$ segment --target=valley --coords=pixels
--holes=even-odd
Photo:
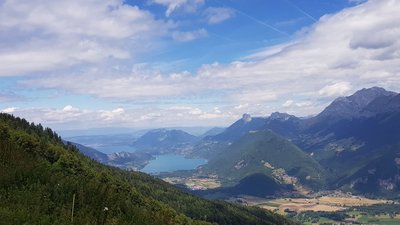
[[[245,206],[254,206],[284,215],[302,223],[318,224],[341,222],[356,223],[362,221],[396,221],[399,207],[397,200],[400,190],[400,125],[400,104],[398,100],[399,94],[379,88],[361,89],[350,96],[338,98],[319,114],[308,118],[300,118],[284,113],[274,113],[266,117],[253,117],[247,114],[227,128],[221,129],[213,129],[197,136],[181,130],[163,128],[145,131],[139,135],[125,134],[109,136],[93,136],[75,137],[68,139],[82,142],[75,144],[81,153],[101,163],[130,171],[142,171],[186,191],[203,198],[222,200]],[[363,211],[376,210],[380,207],[386,207],[393,211],[389,219],[383,214],[369,214]],[[113,151],[97,149],[95,143],[108,147]],[[379,101],[393,102],[389,105],[381,106]],[[120,146],[126,146],[123,152],[114,152],[120,150]],[[94,149],[81,144],[94,145]],[[348,110],[356,105],[356,109]]]
[[[400,225],[400,0],[76,0],[0,0],[0,225],[395,225]]]
[[[302,119],[283,113],[274,113],[267,117],[252,117],[248,114],[225,129],[214,129],[202,135],[196,136],[180,130],[170,129],[157,129],[144,132],[140,135],[124,134],[109,136],[93,136],[73,137],[67,141],[63,140],[49,129],[34,125],[27,126],[27,121],[2,114],[4,137],[6,141],[20,147],[18,154],[24,157],[36,157],[57,173],[59,165],[73,175],[79,170],[90,174],[90,168],[101,166],[92,163],[96,162],[128,171],[141,171],[151,174],[152,178],[139,178],[146,179],[161,178],[165,183],[204,199],[223,200],[239,207],[256,207],[265,213],[274,212],[303,224],[395,224],[400,221],[400,205],[397,199],[400,192],[400,125],[400,104],[397,99],[399,95],[379,88],[362,89],[345,100],[361,105],[358,111],[364,115],[346,113],[342,116],[339,112],[353,106],[338,104],[343,98],[336,100],[317,116],[306,119]],[[77,150],[94,161],[90,162],[75,153],[63,153],[63,148]],[[382,99],[393,102],[385,110],[384,106],[376,107]],[[103,152],[83,144],[94,146],[109,146],[108,150],[103,148]],[[34,130],[36,136],[29,136],[26,130]],[[167,199],[165,203],[173,207],[177,207]],[[25,148],[33,149],[33,153],[25,152]],[[100,169],[111,176],[115,173]],[[10,158],[9,152],[3,152],[6,158]],[[49,177],[44,179],[52,179],[53,174],[45,174]],[[1,210],[9,212],[9,208],[0,208]],[[72,139],[82,143],[71,143]],[[10,198],[5,201],[16,201]],[[114,218],[120,217],[115,213]],[[93,183],[100,182],[94,179]]]
[[[94,137],[94,141],[99,141],[114,140],[110,145],[123,143],[131,148],[131,151],[105,155],[95,149],[86,148],[81,151],[88,156],[100,162],[130,170],[140,170],[151,173],[175,185],[179,185],[190,190],[202,191],[197,194],[210,197],[225,198],[240,195],[250,195],[260,197],[298,196],[299,197],[326,190],[335,190],[352,193],[356,195],[374,197],[395,198],[400,191],[400,141],[400,109],[399,94],[377,87],[360,90],[349,96],[337,98],[320,113],[313,117],[299,118],[289,114],[276,112],[266,117],[253,117],[247,114],[225,129],[213,129],[197,136],[181,130],[164,128],[144,131],[139,135],[127,134],[111,137]],[[171,168],[159,166],[158,169],[149,169],[153,164],[172,165]],[[77,137],[76,140],[83,140],[90,144],[90,137]],[[187,165],[179,168],[173,165]]]
[[[334,225],[349,224],[367,224],[394,225],[400,223],[400,202],[397,200],[377,198],[370,198],[362,196],[353,195],[350,193],[346,193],[339,191],[323,191],[314,193],[304,193],[302,195],[291,193],[285,197],[281,196],[266,198],[245,195],[227,196],[217,196],[217,198],[224,198],[226,201],[247,206],[253,206],[278,213],[306,225],[317,225],[330,224]],[[175,177],[166,177],[162,180],[178,186],[183,185],[195,193],[199,191],[204,191],[208,189],[214,189],[222,187],[216,176],[211,178],[187,177],[189,178]],[[207,194],[202,196],[209,197]]]

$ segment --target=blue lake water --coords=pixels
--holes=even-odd
[[[174,172],[172,171],[183,170],[190,170],[194,169],[203,164],[207,163],[207,160],[203,159],[190,159],[183,157],[185,156],[179,155],[168,154],[166,155],[160,155],[156,157],[156,159],[150,161],[149,164],[144,167],[141,171],[147,173]]]
[[[133,152],[136,150],[132,147],[127,145],[114,145],[110,146],[96,146],[95,149],[104,153],[108,154],[116,152]]]

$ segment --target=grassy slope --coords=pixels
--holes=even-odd
[[[204,167],[205,171],[215,171],[223,179],[226,184],[234,184],[249,175],[257,173],[263,173],[271,176],[272,170],[266,167],[263,162],[267,162],[272,165],[275,169],[282,168],[290,175],[300,178],[301,182],[315,187],[322,185],[324,173],[321,166],[307,154],[294,145],[289,141],[277,135],[270,131],[260,131],[253,133],[249,133],[238,141],[233,143],[230,147],[220,154],[216,159],[212,160]],[[239,169],[235,167],[240,161],[243,166]],[[306,179],[307,175],[311,177],[311,180]]]
[[[102,165],[78,153],[75,147],[62,144],[60,137],[49,129],[44,129],[40,126],[36,126],[18,118],[14,118],[5,114],[0,114],[0,224],[70,224],[72,196],[76,194],[74,224],[168,224],[209,224],[213,222],[220,224],[291,224],[291,222],[277,215],[254,208],[247,208],[222,202],[215,202],[204,200],[181,191],[161,181],[144,174],[133,172],[128,172]],[[106,213],[104,207],[109,209]]]

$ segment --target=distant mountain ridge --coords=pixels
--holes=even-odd
[[[244,114],[242,118],[231,125],[223,132],[214,136],[208,137],[207,140],[222,141],[233,141],[238,139],[252,130],[261,130],[270,129],[277,133],[287,137],[295,137],[301,135],[301,133],[315,133],[312,129],[319,129],[323,126],[327,127],[331,127],[331,123],[345,120],[362,119],[373,117],[380,114],[389,113],[400,111],[400,94],[377,87],[363,89],[358,91],[352,95],[347,97],[340,97],[335,100],[320,113],[313,117],[306,118],[302,119],[289,114],[277,112],[273,113],[268,117],[252,117],[248,114]]]
[[[261,159],[259,152],[252,151],[252,146],[256,144],[257,140],[243,142],[243,138],[258,132],[264,132],[269,130],[288,140],[312,158],[326,173],[321,173],[321,183],[326,183],[327,187],[351,189],[362,194],[379,194],[392,195],[398,193],[400,189],[396,188],[400,183],[396,183],[400,176],[397,169],[391,172],[386,170],[390,167],[380,166],[384,164],[385,154],[393,155],[400,154],[395,146],[400,145],[400,94],[377,87],[373,87],[360,90],[349,96],[337,98],[324,110],[316,116],[307,118],[300,118],[284,113],[274,113],[267,117],[252,117],[246,114],[220,134],[206,138],[200,146],[194,151],[197,155],[209,157],[211,166],[215,159],[222,159],[215,164],[215,171],[227,167],[234,170],[233,163],[239,161],[233,155],[257,159]],[[231,171],[231,175],[223,172],[223,179],[236,179],[238,172]],[[400,156],[398,161],[390,160],[391,170],[400,166]],[[259,169],[251,169],[241,178],[257,173],[261,173]],[[236,146],[240,142],[245,143],[241,151],[234,151],[232,146]],[[284,159],[291,156],[288,154],[280,154],[279,158]],[[367,184],[368,188],[360,188],[363,183]],[[375,173],[367,176],[369,170]],[[265,142],[258,147],[267,146]],[[391,152],[384,150],[392,148]],[[261,172],[267,173],[267,168]],[[372,167],[376,164],[376,170]],[[303,178],[302,183],[306,184]]]
[[[219,134],[225,131],[226,128],[219,127],[215,127],[213,128],[212,128],[207,131],[199,136],[199,138],[203,139],[204,138],[208,136],[214,136]]]
[[[369,89],[364,88],[356,92],[352,95],[347,97],[340,97],[335,100],[319,114],[318,113],[317,118],[332,119],[337,118],[342,119],[355,118],[360,117],[364,115],[363,113],[370,103],[377,99],[381,97],[392,97],[398,94],[394,93],[396,92],[386,91],[385,89],[378,87],[367,88]]]
[[[197,137],[186,132],[179,130],[171,129],[173,130],[165,129],[156,129],[148,132],[134,141],[131,145],[133,147],[138,151],[143,152],[147,152],[157,154],[164,154],[175,150],[178,148],[184,148],[185,146],[189,146],[193,143],[199,139]]]
[[[62,141],[66,144],[68,143],[76,146],[81,153],[86,156],[94,160],[103,164],[117,167],[128,170],[132,170],[137,171],[143,168],[150,160],[155,158],[151,155],[143,152],[119,152],[108,154],[103,153],[93,148],[88,147],[77,143],[72,142]]]
[[[219,141],[232,142],[237,140],[251,131],[269,129],[273,130],[278,133],[289,134],[293,132],[293,129],[298,129],[290,125],[292,123],[297,124],[301,119],[294,116],[286,113],[274,112],[268,117],[253,117],[249,114],[243,114],[242,118],[234,123],[230,126],[225,129],[222,133],[212,136],[206,137],[206,140],[213,141]]]
[[[221,141],[230,142],[234,141],[238,139],[252,130],[259,130],[266,122],[266,118],[258,117],[253,118],[248,114],[244,114],[241,119],[237,121],[227,128],[221,133],[214,136],[210,136],[206,137],[206,140],[217,141]]]

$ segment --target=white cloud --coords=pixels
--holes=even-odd
[[[277,98],[277,94],[276,93],[265,90],[251,90],[247,91],[241,92],[236,93],[236,91],[232,94],[232,98],[236,101],[247,103],[262,103],[274,100]]]
[[[121,108],[96,110],[82,109],[67,106],[61,109],[49,108],[27,108],[23,109],[15,108],[7,108],[0,111],[13,114],[27,119],[27,120],[57,129],[77,129],[101,127],[148,127],[175,126],[179,125],[184,126],[206,126],[211,124],[220,126],[225,125],[240,117],[226,109],[223,112],[216,108],[208,110],[190,106],[181,106],[165,108],[156,107],[136,109],[136,108],[129,109]]]
[[[122,0],[101,1],[93,0],[79,1],[81,0],[58,1],[44,0],[23,0],[19,1],[5,0],[0,5],[0,40],[1,44],[0,49],[0,76],[20,75],[29,73],[54,69],[58,70],[85,63],[90,63],[113,59],[126,59],[151,49],[148,41],[167,33],[169,25],[155,20],[151,14],[136,7],[124,4]]]
[[[70,105],[66,105],[63,109],[64,112],[72,112],[77,111],[80,109],[74,108],[74,107]]]
[[[122,108],[118,108],[114,109],[110,111],[102,110],[100,115],[102,119],[103,118],[106,121],[112,121],[117,117],[121,117],[125,112],[126,111]]]
[[[286,108],[291,106],[295,103],[294,102],[293,100],[288,100],[281,105]]]
[[[343,96],[347,94],[349,94],[350,90],[352,89],[350,83],[346,82],[340,82],[330,85],[328,85],[319,90],[318,93],[322,96],[330,97],[332,96],[336,97],[337,96]]]
[[[231,18],[235,15],[235,11],[233,9],[224,7],[208,7],[204,12],[204,14],[209,24],[215,24],[220,23]]]
[[[313,106],[313,103],[309,101],[302,101],[304,102],[299,102],[295,104],[297,107],[308,107]]]
[[[192,87],[186,83],[189,76],[184,75],[180,76],[176,76],[173,74],[170,76],[162,76],[158,73],[146,74],[147,73],[142,74],[138,71],[126,74],[120,75],[117,73],[101,73],[104,71],[92,70],[82,74],[70,74],[66,75],[61,79],[59,75],[55,76],[46,77],[42,79],[35,79],[27,80],[21,83],[33,87],[38,86],[42,88],[49,88],[69,90],[70,91],[81,94],[87,94],[102,98],[122,100],[122,101],[139,99],[144,98],[155,98],[161,96],[176,96],[186,92]]]
[[[250,106],[248,105],[250,104],[246,103],[244,104],[240,104],[234,107],[236,109],[244,109]]]
[[[281,99],[290,99],[295,102],[289,108],[293,114],[300,115],[315,114],[336,96],[350,93],[362,87],[381,86],[396,91],[400,91],[400,5],[397,0],[371,0],[367,2],[331,15],[324,16],[311,27],[299,34],[297,39],[285,44],[262,50],[250,56],[244,61],[237,61],[227,64],[216,63],[202,66],[198,71],[192,74],[186,72],[170,74],[162,74],[157,71],[151,71],[138,69],[132,72],[119,72],[115,74],[103,70],[87,71],[66,76],[54,76],[24,81],[24,84],[34,87],[59,89],[81,94],[87,94],[101,98],[114,99],[121,101],[151,100],[156,101],[160,98],[172,100],[184,96],[194,104],[198,99],[203,100],[217,101],[225,105],[248,105],[264,104],[260,107],[247,107],[246,110],[261,109],[267,105],[271,107],[265,110],[286,110]],[[191,39],[191,35],[187,37],[180,40]],[[148,116],[157,120],[153,114]],[[385,34],[385,38],[378,35]]]
[[[350,3],[359,4],[363,3],[369,0],[349,0]]]
[[[205,1],[203,0],[150,0],[150,2],[162,5],[167,7],[165,14],[168,18],[172,13],[178,10],[182,10],[183,12],[190,13],[195,12],[199,7],[203,5]]]
[[[15,107],[8,107],[10,108],[6,108],[0,111],[3,113],[7,113],[11,114],[17,110],[17,108]]]
[[[189,31],[174,31],[172,34],[173,39],[177,41],[185,42],[190,41],[197,39],[206,37],[208,36],[208,32],[204,29],[197,29],[199,30]]]
[[[195,108],[191,110],[190,109],[189,114],[194,115],[199,115],[203,113],[203,111],[198,108]]]
[[[285,112],[290,114],[294,114],[300,116],[308,116],[312,113],[317,113],[321,111],[325,106],[325,104],[321,105],[316,102],[300,100],[301,101],[287,100],[282,105],[283,109],[279,109]]]

